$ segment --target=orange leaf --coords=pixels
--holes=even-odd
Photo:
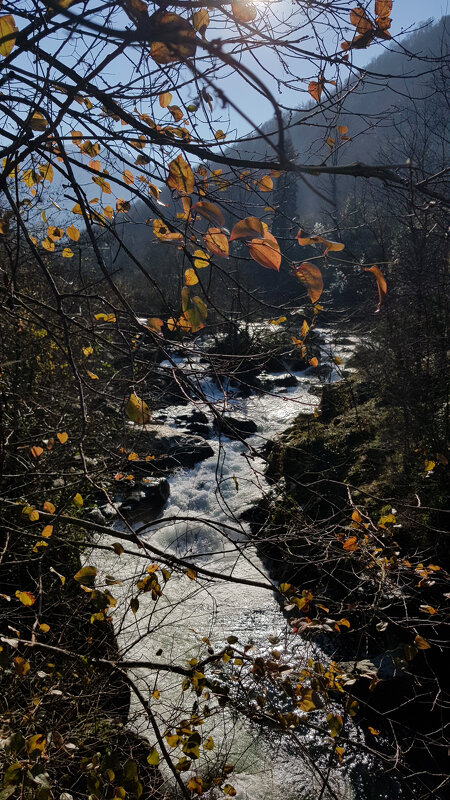
[[[57,437],[59,441],[61,444],[65,444],[66,443],[68,439],[68,434],[65,432],[61,432],[63,433],[57,433]]]
[[[263,267],[277,271],[279,271],[281,263],[281,254],[278,242],[274,236],[267,231],[262,239],[252,239],[249,246],[249,251],[252,258]]]
[[[256,7],[251,3],[246,3],[239,0],[235,0],[235,2],[232,2],[232,12],[234,17],[240,22],[246,23],[252,21],[256,18],[257,12]]]
[[[229,244],[226,236],[221,232],[220,228],[209,228],[204,238],[205,246],[209,252],[219,256],[228,257],[229,253]]]
[[[73,241],[78,241],[80,237],[80,234],[78,230],[75,226],[72,225],[66,228],[66,233],[69,238]]]
[[[307,284],[308,295],[312,303],[316,303],[321,296],[323,289],[323,281],[321,272],[319,268],[307,262],[303,262],[302,264],[296,266],[294,270],[296,277],[303,281]]]
[[[320,102],[320,98],[323,90],[323,81],[311,81],[308,86],[308,91],[315,101]]]
[[[134,177],[130,170],[126,169],[123,173],[123,177],[124,181],[127,185],[130,185],[134,183]]]
[[[261,192],[267,192],[273,190],[273,179],[268,175],[264,175],[260,179],[256,181],[256,185]]]
[[[43,452],[43,448],[39,446],[32,446],[30,450],[32,455],[34,458],[38,458]]]
[[[255,233],[259,236],[264,237],[265,229],[262,222],[257,217],[248,217],[241,220],[234,225],[230,237],[230,242],[236,239],[245,238],[254,238]]]
[[[55,511],[56,510],[54,504],[49,501],[45,501],[43,505],[43,510],[47,512],[48,513],[53,514]]]
[[[187,194],[191,194],[194,189],[194,175],[188,163],[184,160],[182,156],[178,155],[169,165],[169,175],[167,181],[169,188],[174,189]]]
[[[217,224],[222,227],[225,223],[225,220],[222,211],[216,204],[206,201],[200,201],[193,205],[191,210],[194,211],[201,216],[209,221]]]
[[[53,526],[51,525],[46,525],[43,529],[41,533],[42,538],[50,538],[53,532]]]
[[[185,270],[185,283],[187,286],[191,286],[196,285],[199,281],[194,269],[190,268]]]
[[[316,368],[317,367],[319,362],[318,361],[317,357],[312,357],[309,362],[310,366],[311,366],[314,368]]]
[[[375,313],[379,312],[381,307],[382,302],[387,292],[387,285],[383,275],[380,269],[375,265],[369,268],[364,268],[364,271],[370,272],[374,274],[377,282],[378,292],[379,298],[379,302]]]
[[[352,552],[358,550],[357,539],[356,537],[350,537],[344,541],[343,545],[343,549],[348,552]]]

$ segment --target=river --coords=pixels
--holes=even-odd
[[[263,564],[247,538],[248,529],[240,517],[270,489],[264,476],[264,460],[257,455],[266,441],[282,433],[299,413],[312,412],[320,399],[308,390],[321,382],[311,368],[296,375],[297,385],[247,397],[226,395],[205,373],[201,386],[206,398],[246,416],[257,424],[258,431],[243,443],[212,432],[209,441],[215,454],[190,469],[178,469],[170,478],[170,497],[156,524],[143,531],[145,520],[134,525],[151,545],[222,574],[268,583]],[[182,572],[173,572],[156,603],[150,593],[140,595],[137,614],[129,609],[132,587],[151,561],[142,559],[142,553],[98,556],[98,550],[95,556],[100,572],[120,578],[121,585],[110,587],[118,601],[114,614],[114,623],[122,658],[186,666],[189,659],[207,657],[209,646],[217,651],[224,647],[228,637],[236,637],[240,647],[251,646],[250,654],[267,656],[276,645],[281,661],[299,670],[308,657],[326,657],[291,631],[271,590],[201,577],[194,581]],[[370,762],[362,756],[356,765],[352,756],[328,772],[332,793],[324,789],[321,777],[329,768],[330,740],[323,742],[312,732],[281,734],[252,722],[252,703],[256,702],[250,693],[246,713],[239,713],[217,706],[201,728],[202,738],[212,737],[215,749],[202,752],[203,771],[218,761],[234,764],[229,781],[236,791],[236,800],[323,800],[336,796],[341,800],[358,800],[372,796],[365,786]],[[182,676],[164,671],[133,669],[130,673],[147,699],[151,698],[152,711],[163,734],[197,709],[195,693],[181,690]],[[137,699],[132,701],[130,724],[156,746],[155,736]],[[355,348],[353,340],[337,346],[333,352],[344,364]],[[173,776],[162,758],[159,765],[167,782],[168,797],[175,791]],[[225,681],[227,668],[221,661],[207,672]],[[168,408],[166,424],[174,425],[181,408]],[[208,798],[224,797],[222,789],[216,788],[203,795]],[[376,798],[392,797],[378,784]],[[192,359],[188,368],[199,370],[199,358]],[[330,352],[331,336],[325,339],[324,351]],[[211,521],[213,525],[198,522],[198,517]],[[175,762],[183,754],[175,751]],[[241,679],[245,687],[245,667]],[[339,377],[333,370],[331,380]]]

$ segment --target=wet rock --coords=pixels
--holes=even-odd
[[[189,432],[202,437],[206,439],[210,437],[210,433],[208,423],[208,418],[206,414],[196,409],[188,409],[184,412],[179,414],[175,417],[175,423],[183,427],[188,429]]]
[[[220,433],[232,439],[244,439],[254,434],[257,430],[257,426],[254,421],[245,417],[241,417],[234,415],[223,415],[214,419],[214,428]]]
[[[170,488],[169,483],[165,477],[145,477],[136,483],[134,487],[127,492],[121,507],[121,512],[126,515],[135,515],[136,512],[148,514],[150,512],[154,514],[159,513],[167,501],[170,493]]]
[[[134,443],[136,450],[146,452],[155,457],[151,462],[144,462],[146,469],[174,468],[178,466],[191,467],[196,463],[213,455],[213,451],[207,441],[201,437],[177,431],[165,425],[155,425],[151,424],[141,429]]]
[[[275,386],[279,386],[290,387],[296,386],[298,382],[296,377],[289,373],[285,373],[280,375],[275,375],[273,378],[273,382]]]
[[[89,520],[96,523],[101,525],[105,525],[107,520],[105,516],[102,512],[100,508],[92,508],[87,515]]]

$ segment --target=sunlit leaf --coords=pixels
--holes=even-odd
[[[285,316],[281,316],[280,318],[274,319],[269,320],[269,324],[275,325],[276,326],[286,321],[287,318]]]
[[[267,192],[273,190],[273,180],[269,175],[265,175],[256,181],[256,185],[261,192]]]
[[[8,56],[14,47],[18,29],[15,23],[14,17],[11,15],[2,15],[0,18],[0,55],[4,57]]]
[[[323,81],[311,81],[308,86],[308,91],[311,96],[316,102],[320,102],[320,98],[323,90]]]
[[[159,763],[159,755],[158,751],[154,748],[152,748],[147,757],[147,763],[151,765],[152,766],[157,766]]]
[[[28,591],[24,591],[16,590],[15,595],[18,600],[25,606],[32,606],[36,601],[36,599],[32,593]]]
[[[66,234],[71,240],[75,242],[79,240],[80,236],[80,232],[78,230],[75,226],[71,225],[66,228]]]
[[[163,320],[159,319],[161,318],[152,317],[147,320],[147,327],[148,327],[155,331],[160,332],[164,324]]]
[[[385,296],[387,292],[387,285],[383,275],[380,269],[375,265],[368,268],[364,268],[364,271],[371,272],[375,276],[377,283],[379,300],[378,305],[376,309],[376,313],[380,311],[381,305]]]
[[[41,536],[44,538],[49,538],[52,536],[53,530],[53,526],[51,525],[46,525],[41,532]]]
[[[54,513],[56,509],[54,505],[54,504],[49,501],[45,501],[43,505],[43,510],[47,512],[47,513],[54,514]]]
[[[76,493],[76,494],[73,498],[72,502],[79,508],[81,508],[84,504],[83,498],[82,497],[80,493]]]
[[[309,362],[310,366],[311,366],[314,368],[316,368],[317,367],[319,362],[318,361],[317,357],[312,357]]]
[[[209,228],[204,237],[205,246],[210,253],[219,256],[228,257],[229,253],[229,243],[227,238],[219,228]]]
[[[110,194],[111,192],[111,188],[109,183],[101,176],[92,176],[92,181],[98,185],[105,194]]]
[[[230,242],[236,239],[245,238],[254,238],[255,234],[259,237],[264,237],[265,229],[263,224],[257,217],[248,217],[241,220],[234,225],[230,237]]]
[[[16,656],[13,660],[14,665],[14,669],[17,675],[21,677],[25,676],[30,670],[30,663],[25,659],[20,656]],[[7,774],[6,772],[4,780],[8,779],[7,778]]]
[[[53,168],[51,164],[48,163],[43,165],[39,165],[39,172],[43,179],[49,182],[50,184],[53,180]]]
[[[373,29],[373,24],[367,16],[363,8],[358,7],[350,11],[350,21],[352,25],[356,27],[356,29],[359,34],[363,34],[372,29]]]
[[[241,0],[235,0],[235,2],[232,2],[232,13],[236,20],[243,23],[247,23],[252,21],[256,18],[257,12],[255,5],[251,3],[242,2]]]
[[[72,258],[74,255],[74,253],[71,248],[67,247],[65,247],[62,251],[62,257],[65,258]]]
[[[93,586],[97,575],[97,567],[89,565],[80,569],[74,576],[74,580],[78,582],[86,585]]]
[[[40,446],[36,446],[38,445],[31,447],[30,450],[31,453],[34,458],[38,458],[43,452],[43,448]]]
[[[193,26],[196,31],[200,32],[208,27],[210,20],[208,12],[206,9],[201,9],[193,14],[192,19]]]
[[[130,185],[134,183],[134,176],[129,169],[125,169],[123,173],[123,177],[124,181],[127,185]]]
[[[190,195],[194,189],[194,175],[189,165],[181,155],[169,163],[169,175],[167,180],[167,184],[170,188]]]
[[[67,432],[60,432],[56,434],[56,435],[58,439],[61,444],[65,444],[66,443],[68,439],[68,435]]]
[[[250,256],[262,266],[269,269],[279,271],[281,263],[281,254],[278,242],[274,236],[269,232],[265,232],[264,238],[252,239],[249,245],[249,250]]]
[[[196,285],[199,281],[194,269],[190,268],[186,270],[185,271],[185,283],[187,286],[191,286]]]
[[[207,220],[220,226],[224,226],[225,222],[224,216],[220,208],[216,204],[206,201],[199,201],[193,205],[191,211],[195,212]]]
[[[316,303],[319,299],[323,290],[323,281],[321,272],[319,268],[307,262],[303,262],[303,263],[294,267],[294,272],[297,278],[298,278],[307,284],[308,295],[312,303]]]
[[[87,374],[91,380],[99,380],[99,376],[96,374],[88,370],[87,369]]]
[[[226,138],[226,134],[220,129],[218,129],[215,133],[215,138],[217,142]]]
[[[130,420],[141,425],[145,425],[149,423],[151,418],[150,410],[146,403],[133,392],[128,399],[125,411]]]

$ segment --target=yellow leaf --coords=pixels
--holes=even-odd
[[[274,319],[269,320],[269,324],[276,325],[278,325],[286,321],[288,319],[285,317],[281,316],[280,318]]]
[[[55,250],[55,246],[54,242],[48,239],[44,239],[41,244],[43,248],[50,252],[52,252]]]
[[[25,606],[31,606],[36,602],[34,595],[30,592],[17,590],[15,593],[16,598]]]
[[[82,348],[82,351],[85,357],[87,357],[93,353],[93,349],[91,346],[87,346]]]
[[[426,472],[430,472],[435,468],[436,464],[436,462],[432,460],[427,460],[427,458],[424,462],[424,467]]]
[[[98,380],[99,378],[100,377],[96,374],[88,370],[87,369],[87,374],[91,379],[92,380]]]
[[[97,570],[95,566],[87,565],[79,570],[74,576],[74,580],[80,583],[87,585],[93,585],[95,581],[95,577],[97,576]]]
[[[186,571],[186,573],[187,577],[191,580],[195,580],[197,576],[196,570],[188,568]]]
[[[194,179],[194,175],[189,165],[180,154],[173,161],[169,163],[169,175],[167,181],[169,188],[188,194],[193,192],[195,183]]]
[[[150,329],[155,331],[160,332],[164,324],[162,320],[158,318],[149,318],[147,321],[147,325]]]
[[[110,184],[101,176],[92,176],[92,181],[98,185],[105,194],[110,194],[111,192]]]
[[[103,215],[109,219],[113,219],[114,213],[114,211],[112,207],[108,205],[103,208]]]
[[[52,536],[53,530],[53,526],[51,525],[46,525],[43,529],[40,535],[44,538],[49,538]]]
[[[29,515],[29,520],[33,522],[38,520],[39,518],[39,512],[36,510],[32,510],[30,514]]]
[[[134,183],[134,176],[131,172],[131,171],[127,169],[123,171],[123,176],[124,182],[128,185],[130,185]]]
[[[49,632],[50,628],[50,626],[46,623],[41,623],[39,626],[40,631],[44,633],[45,633]]]
[[[73,241],[78,241],[80,237],[80,234],[78,230],[75,226],[72,225],[66,228],[66,233],[69,238]]]
[[[137,453],[135,452],[130,452],[127,458],[128,458],[129,461],[135,461],[139,460],[139,457]]]
[[[47,121],[43,115],[37,112],[34,112],[29,122],[30,129],[40,132],[44,131],[48,125]]]
[[[215,133],[215,138],[218,142],[219,141],[226,138],[226,134],[220,129],[218,129]]]
[[[94,314],[94,319],[98,321],[102,321],[110,323],[112,323],[116,322],[116,318],[114,314],[110,313],[111,314],[99,313],[95,315]]]
[[[58,439],[61,444],[65,444],[67,442],[68,438],[68,434],[66,432],[56,433]]]
[[[74,497],[72,502],[79,508],[80,508],[83,506],[84,502],[82,497],[80,493],[76,493],[76,494]]]
[[[134,393],[132,393],[129,398],[125,410],[127,415],[130,420],[141,425],[145,425],[150,422],[151,416],[149,408],[145,402]]]
[[[206,9],[201,9],[193,14],[192,19],[193,26],[196,31],[202,32],[202,29],[207,28],[209,24],[210,20],[208,12]]]
[[[51,183],[53,180],[53,170],[52,165],[47,163],[48,164],[43,165],[39,165],[39,172],[45,181],[46,180]]]
[[[14,664],[14,667],[16,674],[22,677],[28,673],[30,669],[30,663],[25,659],[17,655],[13,660]]]
[[[356,523],[358,524],[362,522],[362,518],[359,512],[355,509],[352,514],[352,520]]]
[[[229,253],[229,245],[227,237],[221,232],[220,228],[209,228],[205,236],[204,237],[205,245],[208,251],[216,255],[224,257],[228,257]]]
[[[375,736],[377,736],[380,734],[380,730],[378,730],[372,727],[373,726],[368,726],[368,729],[371,734]]]
[[[81,207],[79,203],[77,203],[73,206],[72,211],[72,213],[79,215],[82,215],[82,212]]]
[[[256,182],[258,189],[262,192],[267,192],[273,190],[273,183],[272,179],[269,175],[265,175],[258,180]]]
[[[185,283],[187,286],[191,286],[197,284],[199,281],[194,269],[188,268],[190,269],[185,270]]]
[[[62,252],[62,257],[67,258],[71,258],[75,255],[70,247],[65,247]]]
[[[159,756],[158,752],[155,747],[150,752],[147,757],[147,761],[149,765],[153,766],[157,766],[159,763]]]
[[[172,100],[172,94],[169,92],[164,92],[159,95],[159,103],[162,108],[167,108],[170,104]]]
[[[197,269],[201,269],[209,266],[210,261],[210,257],[207,253],[199,249],[194,251],[193,258],[194,256],[194,265]]]
[[[10,53],[15,45],[16,35],[18,30],[13,15],[2,15],[0,18],[0,56],[7,57]]]

